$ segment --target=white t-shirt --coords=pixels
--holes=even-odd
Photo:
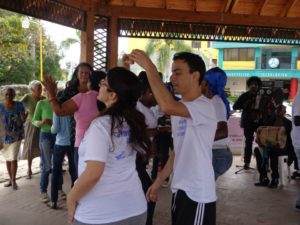
[[[217,125],[216,115],[214,106],[211,100],[201,95],[200,97],[190,102],[181,101],[187,108],[191,116],[190,118],[185,117],[173,116],[171,117],[172,131],[174,141],[175,157],[173,169],[172,190],[173,193],[180,189],[186,192],[189,198],[197,202],[207,203],[216,201],[216,197],[215,178],[212,163],[212,147]]]
[[[294,148],[299,149],[300,149],[300,126],[295,126],[294,123],[294,117],[296,116],[300,116],[300,89],[297,93],[297,94],[294,99],[292,109],[292,127],[291,136]]]
[[[166,114],[162,112],[159,106],[160,105],[156,105],[150,108],[151,110],[154,114],[157,120],[161,117],[165,115]]]
[[[109,116],[102,116],[93,121],[79,147],[79,177],[86,168],[86,162],[89,160],[105,162],[105,166],[104,171],[101,177],[94,187],[85,195],[79,200],[75,215],[75,219],[81,222],[91,224],[96,224],[109,223],[121,220],[144,213],[147,209],[147,204],[140,180],[136,171],[136,153],[128,143],[129,135],[129,128],[127,123],[122,130],[111,137],[111,120]]]
[[[139,110],[143,115],[144,113],[145,119],[145,123],[146,121],[147,128],[153,128],[157,127],[157,121],[156,116],[155,116],[153,111],[149,108],[145,106],[139,101],[137,101],[137,105],[136,106],[137,110]]]
[[[220,97],[219,95],[214,95],[214,98],[213,96],[212,101],[214,105],[216,113],[217,122],[227,122],[227,112],[226,107],[223,101]],[[219,139],[221,140],[214,141],[213,145],[213,149],[222,147],[223,146],[227,146],[228,144],[228,138],[223,138],[225,139]]]

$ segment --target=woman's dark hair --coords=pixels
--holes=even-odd
[[[141,94],[141,89],[140,82],[138,78],[135,74],[128,70],[124,68],[120,67],[116,67],[108,71],[107,75],[107,79],[109,87],[117,94],[118,100],[104,112],[104,115],[110,115],[112,120],[111,135],[115,135],[122,127],[124,120],[126,121],[130,128],[129,142],[136,151],[144,156],[149,157],[150,155],[150,149],[151,143],[149,138],[146,132],[147,126],[145,122],[145,118],[143,114],[136,109],[136,104]]]
[[[97,91],[98,92],[100,87],[99,86],[100,81],[106,77],[106,73],[102,71],[93,71],[91,75],[89,80],[90,82],[90,86],[91,90]]]
[[[262,82],[260,78],[256,76],[253,76],[249,78],[246,83],[248,88],[252,82],[256,82],[260,88],[262,86]]]
[[[90,80],[90,89],[98,92],[100,87],[99,86],[100,81],[106,77],[106,73],[102,71],[93,71],[91,76],[90,77],[89,82]],[[99,112],[103,112],[103,109],[104,111],[106,107],[104,103],[98,100],[97,101],[97,107]]]
[[[71,80],[67,82],[66,87],[66,89],[77,89],[79,87],[79,83],[78,74],[79,68],[84,67],[86,67],[90,69],[90,75],[91,75],[93,71],[93,67],[89,64],[85,62],[81,62],[83,63],[78,64],[75,69],[72,75],[72,76]]]

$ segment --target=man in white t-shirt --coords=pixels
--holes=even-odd
[[[200,86],[205,70],[205,65],[201,57],[192,53],[184,52],[175,54],[173,58],[171,81],[175,92],[181,95],[182,99],[180,102],[176,102],[163,83],[159,75],[155,66],[146,54],[140,50],[133,50],[128,59],[138,64],[145,69],[153,93],[162,111],[171,116],[172,132],[174,143],[174,153],[171,154],[167,163],[153,184],[148,190],[147,195],[148,200],[157,201],[157,192],[164,181],[173,171],[173,178],[171,186],[173,194],[172,207],[172,224],[175,225],[204,225],[216,225],[216,195],[214,173],[212,163],[212,147],[216,131],[217,123],[215,110],[211,100],[201,94],[201,90]]]
[[[291,136],[294,148],[294,150],[298,159],[299,169],[300,167],[300,138],[299,140],[300,132],[300,90],[298,90],[297,94],[294,99],[293,103],[292,112],[292,129]],[[296,209],[299,210],[300,210],[300,192],[297,200],[296,203]]]

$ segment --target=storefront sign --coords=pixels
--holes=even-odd
[[[228,77],[249,77],[253,76],[269,78],[300,78],[300,71],[298,70],[271,70],[267,69],[265,70],[225,70],[226,73]]]

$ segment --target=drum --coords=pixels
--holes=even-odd
[[[281,149],[285,148],[287,136],[286,138],[286,132],[284,127],[264,126],[259,126],[256,132],[256,143],[260,146],[266,146],[267,144],[271,145],[275,147],[279,147]]]

